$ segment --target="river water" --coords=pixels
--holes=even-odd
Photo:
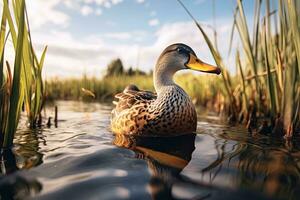
[[[206,113],[206,117],[199,117],[197,134],[165,138],[153,137],[134,137],[114,136],[109,129],[111,105],[102,104],[65,101],[57,102],[59,120],[57,126],[45,127],[34,130],[30,130],[24,126],[24,116],[16,134],[12,151],[2,151],[1,156],[0,199],[252,199],[300,199],[300,159],[299,138],[291,141],[259,135],[251,135],[242,127],[234,127],[224,124],[218,117]],[[45,115],[54,117],[53,106],[46,109]]]

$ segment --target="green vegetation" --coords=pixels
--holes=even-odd
[[[117,58],[118,59],[113,60],[108,64],[105,77],[117,76],[126,75],[130,76],[137,75],[146,75],[146,73],[138,69],[133,70],[131,66],[128,70],[125,70],[122,62],[121,59]]]
[[[89,101],[93,100],[106,101],[112,101],[115,94],[122,92],[127,85],[132,84],[137,85],[140,89],[145,90],[154,91],[152,73],[147,74],[144,72],[138,69],[133,70],[131,67],[127,70],[124,69],[121,59],[116,59],[108,64],[105,75],[102,79],[94,77],[88,77],[84,74],[82,78],[76,78],[62,79],[56,78],[48,80],[46,83],[47,90],[46,97],[49,100],[61,99],[66,100],[82,100]],[[221,79],[213,75],[209,76],[210,75],[201,76],[190,74],[176,75],[175,81],[185,89],[192,98],[194,102],[199,105],[210,106],[215,106],[217,111],[221,111],[222,109],[221,102],[225,94],[220,91],[224,91],[222,81]]]
[[[25,0],[13,0],[10,5],[8,0],[3,0],[3,9],[1,21],[0,44],[0,85],[1,89],[0,96],[0,142],[2,147],[9,147],[12,145],[14,134],[18,125],[22,106],[24,105],[30,126],[34,127],[38,120],[43,103],[43,97],[44,93],[42,77],[42,68],[46,51],[46,47],[43,53],[40,60],[38,60],[33,48],[26,9]],[[14,60],[13,75],[9,62],[5,60],[5,52],[8,39],[9,37],[11,40],[15,51]]]
[[[102,101],[112,100],[113,96],[117,93],[123,91],[125,87],[129,84],[133,83],[139,85],[139,87],[145,89],[149,90],[153,90],[152,77],[144,75],[137,75],[131,76],[127,75],[113,76],[104,77],[103,79],[98,79],[94,77],[90,78],[84,75],[81,79],[77,78],[63,79],[59,79],[57,78],[46,81],[46,96],[48,100],[64,99],[65,100],[91,100],[91,97],[85,95],[82,89],[88,90],[94,93],[96,99]]]
[[[70,79],[52,79],[46,82],[47,86],[47,99],[52,100],[58,99],[71,100],[94,100],[89,96],[93,95],[85,95],[86,91],[91,91],[95,96],[95,100],[106,101],[111,101],[116,93],[122,92],[127,85],[132,84],[137,85],[140,89],[154,91],[152,75],[121,75],[119,76],[109,76],[102,79],[92,78],[85,76],[79,79],[74,78]],[[213,75],[209,76],[202,76],[189,74],[176,75],[175,81],[184,88],[196,104],[205,106],[210,105],[220,104],[221,100],[225,93],[222,93],[223,89],[220,90],[223,86],[222,80]],[[218,109],[219,111],[219,106],[216,105]],[[84,91],[81,89],[84,88]]]
[[[231,83],[233,78],[229,74],[216,45],[214,45],[201,26],[182,3],[178,0],[183,7],[191,17],[200,31],[209,47],[217,65],[223,69],[222,78],[226,89],[225,104],[228,109],[228,114],[232,121],[238,121],[246,123],[249,129],[257,126],[257,119],[264,121],[260,131],[272,132],[272,134],[280,136],[284,133],[286,137],[291,137],[300,126],[300,114],[299,110],[300,104],[300,2],[292,0],[278,0],[278,9],[271,12],[270,0],[257,0],[255,7],[253,34],[251,39],[249,29],[241,0],[237,0],[237,6],[234,15],[234,22],[231,36],[230,47],[234,36],[234,32],[236,29],[243,48],[237,49],[236,56],[236,65],[238,69],[237,79],[240,81],[236,84]],[[265,2],[265,15],[261,16],[263,4]]]
[[[103,101],[112,100],[115,94],[123,91],[126,86],[130,84],[137,84],[141,88],[148,90],[153,90],[152,78],[152,74],[147,75],[146,73],[138,69],[133,70],[131,66],[128,70],[125,70],[121,60],[118,58],[112,61],[107,65],[105,76],[101,79],[95,78],[97,77],[90,78],[85,75],[80,79],[76,78],[66,79],[62,80],[57,78],[56,79],[52,79],[46,82],[47,86],[47,92],[46,96],[48,100],[62,99],[69,100],[91,100],[90,96],[98,100]]]

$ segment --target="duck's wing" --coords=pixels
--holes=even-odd
[[[115,95],[115,97],[117,100],[118,101],[113,101],[113,104],[115,104],[115,110],[114,108],[112,112],[113,116],[112,117],[116,116],[123,111],[127,109],[129,109],[135,105],[142,104],[149,104],[149,103],[157,98],[157,95],[154,93],[150,91],[146,91],[140,90],[134,85],[130,85],[126,87],[122,93],[119,93]]]
[[[114,96],[118,100],[113,102],[116,106],[112,111],[111,126],[112,130],[116,133],[122,133],[137,132],[138,130],[145,122],[144,116],[147,115],[147,110],[150,104],[156,100],[157,96],[154,92],[146,91],[139,90],[134,84],[129,86],[121,93]]]

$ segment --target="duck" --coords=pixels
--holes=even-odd
[[[113,133],[118,134],[149,136],[171,136],[189,134],[196,131],[197,127],[197,115],[195,106],[186,92],[178,85],[173,80],[173,75],[178,71],[187,69],[216,74],[222,73],[219,67],[206,63],[199,59],[193,49],[187,45],[182,43],[175,43],[165,48],[157,60],[153,73],[153,80],[155,92],[140,90],[137,86],[132,84],[127,86],[124,91],[115,95],[115,101],[112,102],[116,107],[112,110],[111,117],[111,129]]]

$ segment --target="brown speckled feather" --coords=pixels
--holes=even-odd
[[[122,93],[115,95],[115,98],[119,100],[113,102],[116,106],[114,110],[112,110],[112,117],[111,121],[112,121],[111,125],[113,132],[117,133],[126,134],[137,134],[142,129],[144,124],[146,123],[146,119],[150,118],[149,112],[147,112],[150,105],[155,101],[157,97],[155,93],[148,91],[144,91],[140,90],[134,85],[128,85]]]
[[[193,105],[185,92],[178,86],[173,86],[169,88],[166,88],[165,94],[158,99],[157,98],[156,94],[148,91],[139,91],[136,86],[129,86],[121,93],[116,95],[116,97],[119,101],[113,103],[117,106],[112,112],[111,128],[114,133],[121,134],[153,135],[173,135],[193,132],[196,128],[196,112]]]

